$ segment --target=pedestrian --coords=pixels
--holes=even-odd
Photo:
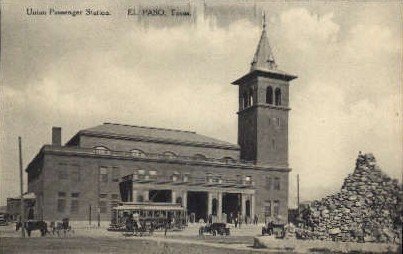
[[[238,222],[239,224],[239,228],[241,228],[242,220],[243,216],[242,218],[242,214],[239,214]]]
[[[254,216],[254,224],[257,225],[258,223],[258,217],[256,213]]]
[[[236,216],[234,219],[235,228],[237,228],[238,223],[238,219]]]
[[[164,236],[166,237],[167,236],[168,226],[169,225],[168,220],[165,220],[165,229]]]

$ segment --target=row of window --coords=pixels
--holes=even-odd
[[[78,192],[73,192],[75,193],[71,193],[71,199],[72,197],[70,204],[70,212],[73,214],[75,214],[79,212],[79,202],[78,197],[79,199],[80,193]],[[57,209],[57,211],[62,213],[65,212],[66,208],[66,192],[58,192]]]
[[[269,201],[265,201],[264,209],[265,217],[270,217],[274,216],[275,217],[280,215],[280,201],[278,200],[273,200],[275,201],[267,200]]]
[[[281,189],[280,182],[280,178],[278,177],[266,177],[266,189],[269,190],[279,190]]]
[[[105,155],[109,155],[112,153],[111,150],[104,146],[98,146],[93,148],[96,154]],[[147,154],[143,151],[138,149],[134,149],[130,151],[131,155],[134,157],[146,158]],[[161,155],[166,158],[176,158],[179,156],[173,152],[169,151],[167,151],[161,154]],[[204,155],[199,153],[194,155],[193,154],[193,159],[198,160],[204,160],[208,158]],[[236,161],[232,158],[227,156],[228,157],[224,157],[220,160],[227,163]]]
[[[75,193],[71,193],[70,208],[70,213],[73,214],[78,214],[79,212],[80,207],[80,203],[79,199],[80,193],[76,192]],[[60,213],[64,213],[66,210],[66,205],[67,201],[65,192],[58,192],[57,207],[57,211]],[[99,201],[99,205],[100,213],[107,213],[108,209],[108,204],[107,200],[104,200],[109,196],[106,194],[101,194],[98,196],[102,199]],[[117,205],[119,200],[119,194],[111,194],[111,200],[110,204],[112,208],[113,207]]]
[[[81,170],[79,166],[75,165],[69,165],[62,163],[60,163],[59,166],[57,173],[59,181],[60,180],[66,180],[70,179],[72,181],[70,182],[76,183],[81,181]],[[68,171],[67,169],[68,167]]]
[[[269,85],[266,90],[266,103],[272,105],[281,106],[282,104],[282,93],[280,88],[276,88],[273,92],[273,88]],[[249,91],[245,91],[242,96],[242,100],[241,105],[243,109],[251,106],[254,105],[253,89],[251,88],[250,87]]]
[[[114,167],[110,168],[101,166],[99,169],[99,182],[104,183],[108,183],[109,181],[110,178],[112,182],[119,182],[120,176],[120,171],[119,167]]]

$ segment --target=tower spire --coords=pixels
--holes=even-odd
[[[267,26],[266,21],[266,15],[264,11],[263,13],[263,17],[262,32],[260,40],[255,54],[253,60],[251,64],[251,71],[259,69],[268,70],[273,70],[277,68],[271,48],[269,42],[266,29]]]

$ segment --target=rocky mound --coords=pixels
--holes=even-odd
[[[324,198],[322,200],[313,202],[309,210],[306,223],[313,232],[309,234],[309,238],[320,239],[324,240],[329,239],[333,239],[345,241],[358,241],[391,242],[398,241],[401,227],[400,212],[401,214],[401,197],[402,193],[398,181],[387,176],[381,170],[376,164],[376,160],[372,154],[361,154],[360,152],[356,162],[356,167],[353,173],[348,176],[344,181],[341,192]]]

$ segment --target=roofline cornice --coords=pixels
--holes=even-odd
[[[161,139],[149,137],[141,136],[133,136],[116,134],[104,133],[95,132],[83,130],[77,133],[77,135],[107,138],[114,139],[137,141],[168,144],[174,144],[186,146],[191,146],[202,147],[215,148],[231,150],[236,150],[236,151],[240,150],[239,146],[235,145],[223,145],[211,143],[196,142],[173,140],[175,139]]]
[[[233,85],[239,85],[243,84],[256,77],[260,76],[287,81],[290,81],[297,78],[297,76],[285,73],[281,73],[274,71],[269,70],[255,69],[246,74],[240,78],[232,82]]]

